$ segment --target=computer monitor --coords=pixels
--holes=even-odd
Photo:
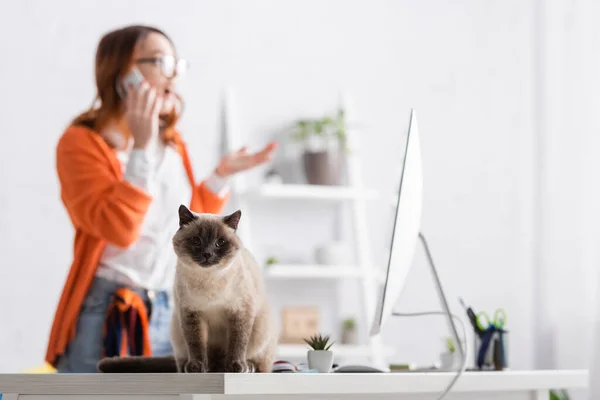
[[[403,166],[400,175],[400,183],[397,198],[386,277],[374,317],[370,334],[373,336],[379,334],[389,318],[394,314],[394,309],[405,284],[406,278],[411,268],[417,243],[420,240],[424,247],[429,265],[431,269],[442,308],[446,316],[451,333],[454,338],[459,356],[464,357],[464,350],[455,325],[434,264],[425,239],[421,232],[421,216],[422,210],[423,184],[419,134],[416,112],[412,109],[410,115],[406,140],[404,150]]]

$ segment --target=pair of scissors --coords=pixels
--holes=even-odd
[[[487,313],[483,312],[478,313],[476,321],[479,328],[484,332],[481,338],[481,342],[479,352],[478,351],[477,364],[478,368],[481,369],[485,361],[486,355],[489,348],[495,335],[498,334],[498,362],[503,368],[506,366],[505,361],[503,337],[504,327],[506,320],[506,314],[504,310],[500,308],[495,310],[493,319],[491,319]]]
[[[482,330],[485,331],[492,327],[494,327],[501,330],[504,326],[506,321],[506,312],[500,308],[495,310],[493,321],[486,312],[481,312],[477,314],[477,319],[476,319],[478,327]]]

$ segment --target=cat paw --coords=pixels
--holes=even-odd
[[[184,369],[186,362],[187,364],[187,359],[181,359],[177,358],[175,359],[176,363],[177,372],[181,373],[185,372]]]
[[[251,364],[245,361],[239,360],[235,360],[230,363],[228,367],[228,371],[226,372],[239,373],[247,373],[252,372],[253,369]]]
[[[247,361],[248,368],[249,368],[248,372],[253,373],[255,373],[257,369],[254,363],[250,361]]]
[[[184,372],[187,373],[203,373],[207,372],[206,364],[201,361],[197,360],[189,360],[185,363],[184,368]]]

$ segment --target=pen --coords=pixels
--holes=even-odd
[[[480,328],[477,322],[477,317],[475,313],[471,307],[466,305],[463,300],[463,299],[459,297],[459,300],[461,304],[465,309],[468,317],[474,330],[477,335],[481,338],[485,332],[485,331]]]
[[[502,347],[501,340],[499,337],[495,337],[493,343],[494,341],[493,352],[493,362],[495,370],[503,370],[502,351]]]

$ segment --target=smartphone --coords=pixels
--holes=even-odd
[[[142,73],[140,72],[138,68],[134,67],[121,81],[116,88],[118,94],[121,98],[125,98],[129,86],[133,86],[135,88],[139,87],[144,80]]]

